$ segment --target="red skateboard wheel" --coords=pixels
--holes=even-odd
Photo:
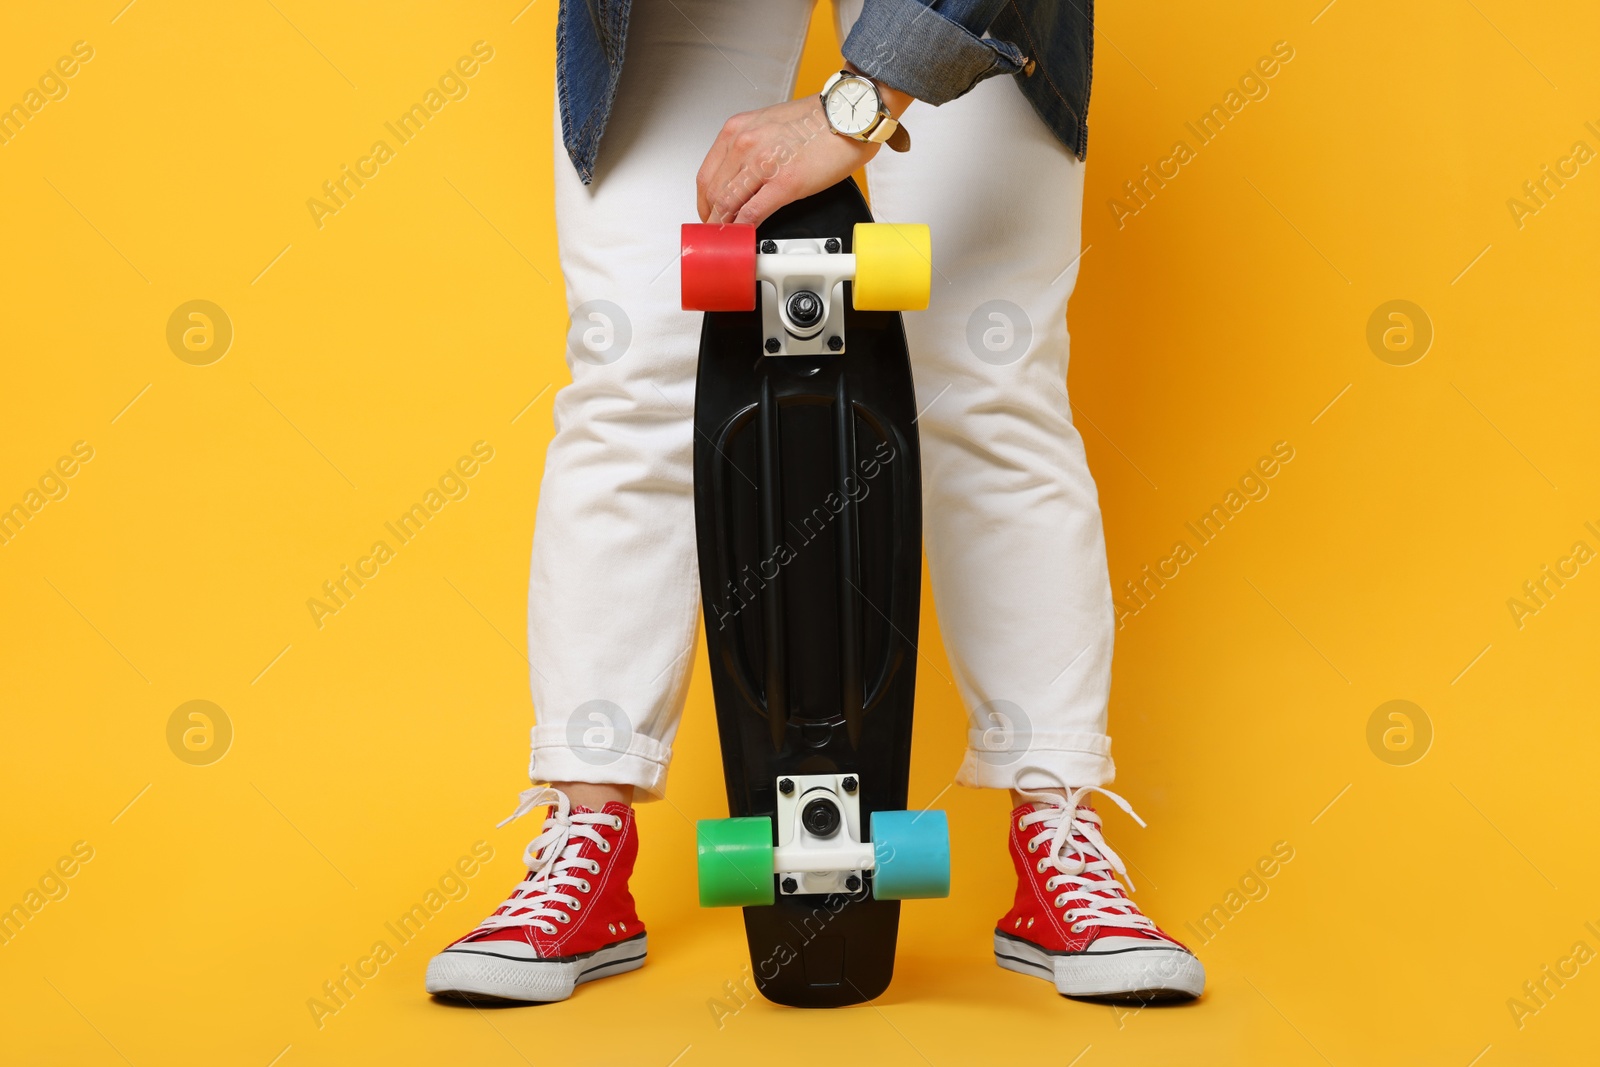
[[[690,311],[750,311],[756,308],[756,245],[755,226],[748,224],[684,223],[681,235],[681,307]]]

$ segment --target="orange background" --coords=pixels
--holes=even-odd
[[[930,605],[925,621],[912,801],[949,809],[957,864],[952,898],[907,906],[897,982],[876,1004],[819,1015],[728,999],[746,961],[737,915],[695,906],[692,821],[725,813],[703,670],[691,692],[668,801],[644,809],[638,895],[653,936],[651,964],[549,1008],[485,1011],[432,1004],[420,990],[426,959],[503,898],[533,824],[493,829],[523,783],[529,708],[522,634],[528,546],[566,327],[549,189],[554,4],[110,3],[18,7],[0,38],[0,104],[21,99],[78,40],[94,53],[0,150],[6,253],[0,260],[0,505],[43,503],[0,549],[3,850],[0,905],[28,910],[0,947],[7,1063],[750,1063],[809,1046],[865,1062],[1543,1064],[1592,1058],[1600,973],[1573,950],[1600,951],[1600,872],[1591,841],[1600,579],[1584,564],[1520,620],[1507,603],[1583,543],[1600,550],[1593,317],[1600,182],[1572,146],[1600,149],[1595,11],[1577,3],[1101,5],[1071,392],[1102,494],[1115,585],[1141,577],[1280,440],[1295,457],[1120,630],[1111,718],[1123,791],[1151,826],[1108,817],[1147,910],[1198,947],[1211,981],[1198,1005],[1135,1013],[1059,999],[1045,984],[994,970],[986,932],[1009,898],[1001,796],[950,788],[964,733]],[[469,87],[319,230],[304,204],[478,40],[494,48]],[[478,440],[494,448],[468,489],[319,630],[304,606]],[[481,839],[494,856],[320,1029],[307,1006]],[[1294,56],[1133,215],[1124,183],[1140,179],[1281,40]],[[224,357],[201,367],[176,358],[166,333],[175,308],[197,298],[222,308],[234,334]],[[220,761],[185,750],[175,710],[210,701]],[[797,85],[809,92],[839,60],[828,20],[818,18]],[[57,482],[44,477],[80,440],[93,454]],[[1248,875],[1275,848],[1293,857],[1259,882]],[[1570,176],[1529,198],[1547,163]]]

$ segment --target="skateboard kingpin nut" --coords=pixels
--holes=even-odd
[[[786,796],[792,794],[795,785],[791,779],[785,778],[779,781],[778,785],[781,793]]]
[[[825,251],[830,254],[837,254],[841,249],[840,241],[836,238],[829,238],[825,243]]]
[[[815,293],[808,290],[802,290],[792,294],[787,300],[787,309],[788,315],[795,325],[803,329],[808,329],[818,323],[822,317],[824,308],[821,298]]]
[[[853,776],[848,776],[843,779],[841,784],[843,789],[848,793],[852,793],[856,792],[858,785],[857,779]]]
[[[768,337],[765,342],[765,350],[770,354],[774,354],[778,353],[781,347],[780,341],[775,337]]]
[[[775,254],[778,250],[775,242],[771,240],[766,240],[761,243],[760,251],[764,254]]]
[[[792,877],[785,877],[782,882],[782,889],[787,894],[792,894],[796,892],[798,888],[798,882]]]
[[[842,820],[839,808],[832,800],[818,797],[806,803],[801,815],[801,823],[805,830],[816,837],[825,838],[833,836],[838,830]]]
[[[846,878],[845,884],[848,891],[855,892],[859,890],[861,886],[861,879],[855,875],[851,875]]]

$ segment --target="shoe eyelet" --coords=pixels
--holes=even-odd
[[[599,846],[601,851],[604,853],[608,853],[613,849],[609,842],[602,841]]]
[[[1015,921],[1014,925],[1014,929],[1020,928],[1022,924],[1022,918],[1019,916]]]
[[[1027,846],[1027,851],[1031,854],[1037,852],[1037,843],[1030,841]]]
[[[555,916],[558,921],[564,924],[570,923],[571,919],[571,915],[568,913],[555,913]]]
[[[1020,832],[1025,829],[1023,822],[1023,817],[1019,817],[1017,823],[1017,828]]]
[[[1043,874],[1047,868],[1047,860],[1041,859],[1036,867],[1037,873]]]
[[[568,905],[572,912],[575,912],[581,909],[581,902],[577,901],[573,901]]]
[[[581,892],[587,893],[591,891],[591,884],[585,879],[579,879],[579,888]]]
[[[1027,929],[1031,929],[1034,925],[1034,918],[1030,917],[1027,922]]]
[[[1081,923],[1073,923],[1069,928],[1073,934],[1082,933],[1084,928]]]
[[[617,926],[613,923],[608,925],[608,929],[611,934],[617,933]]]
[[[627,927],[626,922],[620,922],[620,928],[623,932],[627,932]]]
[[[1065,894],[1061,894],[1054,898],[1054,905],[1059,908],[1066,905],[1067,898]]]
[[[614,816],[612,820],[612,829],[619,831],[623,828],[623,820],[619,817]]]

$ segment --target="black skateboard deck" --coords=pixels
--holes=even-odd
[[[845,281],[843,351],[771,356],[762,310],[706,312],[701,340],[695,409],[694,489],[705,625],[730,816],[778,816],[780,780],[787,775],[857,775],[863,836],[870,834],[872,814],[907,807],[921,578],[921,484],[914,387],[905,334],[899,312],[856,310]],[[873,898],[870,871],[855,890],[787,895],[780,882],[773,904],[743,908],[755,984],[766,998],[789,1006],[835,1006],[862,1002],[883,993],[893,974],[900,902]],[[828,249],[851,253],[852,228],[873,218],[856,184],[849,180],[777,211],[756,233],[759,242],[804,238],[839,241]]]

